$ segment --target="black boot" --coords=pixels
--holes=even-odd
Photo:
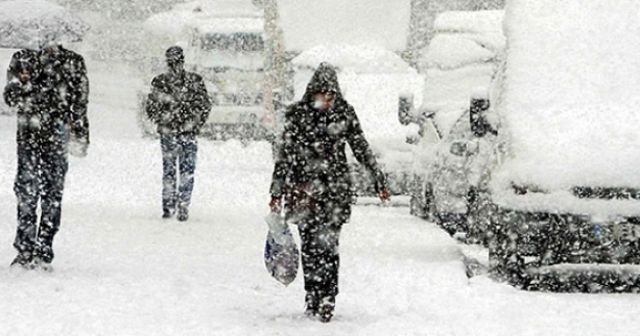
[[[14,259],[10,264],[10,268],[14,269],[21,268],[27,270],[33,269],[32,260],[33,262],[33,254],[30,252],[20,252]]]
[[[305,299],[306,308],[305,311],[305,315],[308,317],[315,317],[318,313],[319,304],[318,300],[319,301],[317,293],[313,292],[307,292]]]
[[[50,246],[46,245],[41,245],[36,251],[33,260],[32,264],[34,269],[38,269],[47,272],[52,272],[53,268],[51,264],[54,257],[53,250]]]
[[[318,315],[320,322],[327,323],[331,321],[333,317],[335,308],[335,296],[326,296],[320,300],[318,311]]]
[[[175,210],[167,209],[163,209],[162,219],[168,219],[172,218],[175,212]]]
[[[182,222],[186,222],[189,218],[189,211],[187,207],[185,206],[180,206],[178,209],[178,213],[177,217],[178,221]]]

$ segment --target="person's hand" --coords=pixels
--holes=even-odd
[[[72,139],[69,144],[69,154],[70,154],[75,157],[81,158],[85,158],[88,154],[88,148],[89,144],[86,142],[75,140]]]
[[[380,194],[378,195],[380,199],[385,205],[389,204],[391,200],[391,196],[390,192],[386,189],[384,189],[378,193]]]
[[[272,197],[270,202],[269,205],[270,208],[273,213],[280,213],[282,210],[282,205],[281,198],[279,197]]]

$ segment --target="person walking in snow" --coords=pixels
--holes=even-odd
[[[189,216],[189,209],[194,182],[198,146],[197,137],[201,129],[207,120],[212,105],[203,80],[200,75],[185,71],[185,60],[182,48],[175,46],[168,48],[165,54],[169,71],[154,78],[151,83],[152,89],[147,101],[146,109],[149,119],[155,123],[160,137],[163,165],[162,218],[170,218],[177,212],[178,221],[187,221]],[[181,180],[178,185],[178,175]]]
[[[51,271],[51,263],[54,257],[53,240],[60,227],[61,219],[61,210],[65,178],[68,168],[68,153],[80,157],[86,157],[89,144],[89,124],[87,114],[89,83],[83,56],[64,48],[57,42],[55,36],[47,36],[43,41],[40,50],[23,49],[15,53],[11,59],[7,73],[7,83],[3,95],[6,103],[17,111],[17,174],[14,189],[17,199],[17,210],[18,226],[14,244],[18,254],[10,265],[27,269],[40,268]],[[41,212],[39,226],[37,211],[40,202]]]
[[[345,144],[349,144],[357,160],[371,172],[375,179],[375,189],[383,201],[388,201],[390,196],[386,186],[386,177],[378,166],[376,159],[365,137],[354,109],[344,98],[341,93],[335,68],[329,64],[321,63],[313,75],[302,100],[290,106],[285,113],[285,125],[281,140],[277,147],[272,183],[270,189],[271,199],[270,206],[272,211],[278,213],[284,210],[287,221],[298,225],[301,242],[302,263],[306,294],[306,315],[319,318],[322,322],[329,322],[333,316],[338,288],[339,253],[338,248],[341,228],[350,218],[352,205],[355,197],[345,152]]]

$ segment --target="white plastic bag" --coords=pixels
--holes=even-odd
[[[293,236],[283,216],[274,212],[265,217],[265,220],[268,225],[268,232],[265,245],[264,256],[265,265],[270,274],[278,281],[286,286],[293,282],[297,275],[299,264],[299,251]]]

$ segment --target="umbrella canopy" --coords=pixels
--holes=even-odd
[[[54,39],[58,41],[74,42],[81,40],[89,28],[87,23],[64,8],[60,6],[44,0],[12,0],[10,1],[0,1],[0,47],[21,48],[36,48],[44,38]]]

